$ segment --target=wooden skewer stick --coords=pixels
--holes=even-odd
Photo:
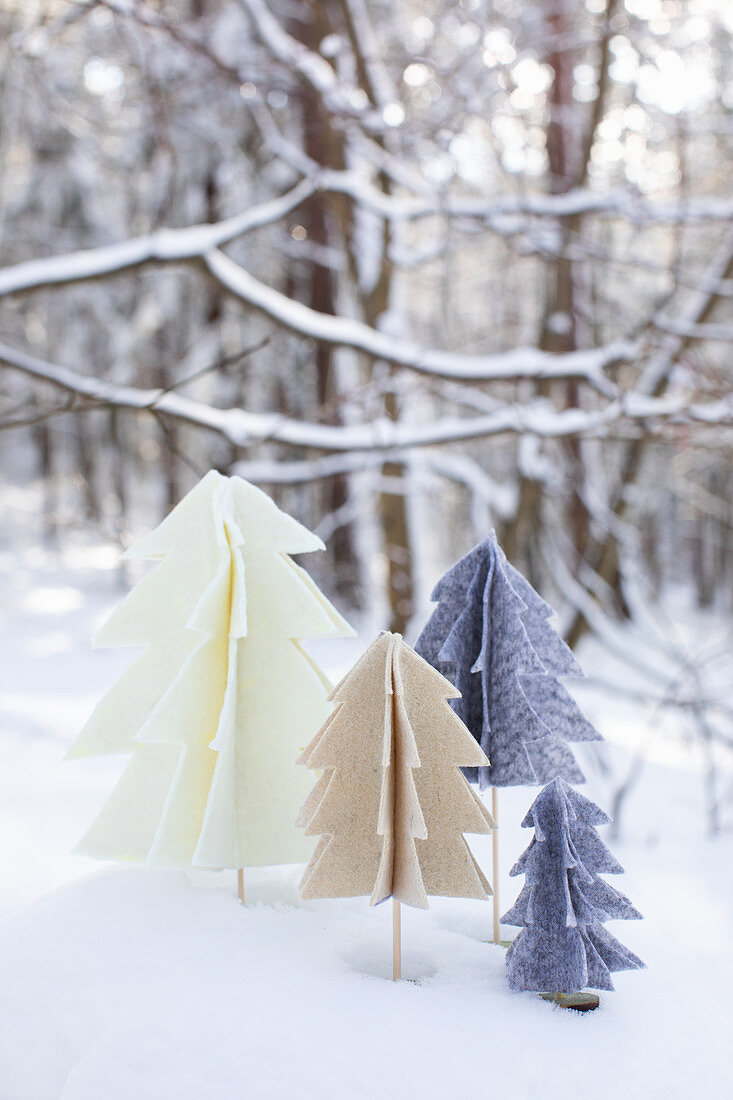
[[[401,980],[401,911],[400,902],[392,898],[392,905],[393,927],[393,981]]]
[[[494,785],[491,789],[491,813],[496,826],[492,833],[493,891],[493,942],[498,945],[501,939],[500,922],[499,860],[498,804],[498,788]]]
[[[237,869],[237,889],[238,897],[242,905],[245,905],[244,882],[244,872],[243,868]]]

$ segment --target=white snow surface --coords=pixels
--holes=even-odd
[[[591,1095],[597,1100],[705,1097],[712,1100],[730,1096],[732,1012],[733,842],[730,834],[706,838],[701,775],[674,730],[655,732],[655,748],[623,810],[623,840],[610,843],[628,873],[612,880],[647,917],[643,922],[612,922],[608,928],[648,963],[648,970],[616,975],[616,993],[601,993],[601,1010],[583,1015],[554,1008],[531,994],[510,993],[505,982],[503,950],[488,943],[490,904],[432,898],[429,912],[403,909],[404,974],[408,981],[391,983],[391,907],[370,908],[366,898],[304,903],[297,898],[298,866],[247,872],[245,909],[235,900],[233,873],[156,872],[101,865],[69,854],[121,771],[123,759],[63,762],[63,754],[94,704],[129,660],[131,653],[89,650],[88,639],[122,594],[114,549],[82,540],[61,553],[40,550],[35,535],[22,546],[0,551],[0,693],[0,914],[0,1100],[291,1100],[353,1100],[414,1094],[424,1100],[482,1094],[500,1100]],[[609,740],[605,761],[617,777],[628,767],[628,747],[645,739],[645,709],[585,689],[582,705]],[[503,907],[508,907],[523,882],[505,873],[532,837],[518,825],[534,794],[523,787],[500,792]],[[325,642],[317,654],[334,678],[344,672],[370,637]],[[583,757],[588,794],[609,809],[609,786],[591,757]],[[472,838],[472,848],[490,872],[490,838]],[[23,512],[28,498],[4,494],[11,512]],[[604,663],[590,646],[583,664]]]
[[[704,896],[694,919],[688,902],[699,881],[666,865],[650,898],[637,862],[633,894],[647,912],[647,926],[624,927],[625,939],[649,961],[649,971],[618,976],[616,993],[603,995],[601,1011],[583,1016],[546,1005],[533,994],[512,994],[505,983],[503,949],[482,942],[490,923],[486,904],[454,901],[433,904],[429,912],[404,911],[405,975],[415,980],[391,983],[390,908],[370,909],[365,899],[298,903],[293,872],[251,873],[250,906],[242,908],[229,890],[189,883],[184,872],[106,871],[61,889],[5,923],[0,936],[0,1060],[4,1100],[172,1100],[300,1098],[455,1097],[483,1092],[499,1098],[594,1096],[598,1098],[729,1096],[723,1059],[730,1040],[731,1018],[721,957],[726,941],[715,896]]]

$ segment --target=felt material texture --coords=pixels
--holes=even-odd
[[[429,895],[486,898],[491,891],[462,834],[489,833],[494,826],[493,819],[459,771],[461,766],[477,766],[487,758],[446,702],[457,691],[396,634],[381,634],[332,693],[335,711],[302,754],[299,763],[324,770],[297,819],[308,835],[321,835],[299,888],[304,899],[369,895],[372,905],[391,897],[414,907],[427,908]]]
[[[522,929],[507,951],[507,976],[511,989],[559,993],[575,993],[587,987],[613,991],[611,972],[644,968],[641,959],[617,941],[602,924],[611,919],[641,919],[641,915],[623,894],[598,877],[599,873],[621,873],[623,869],[601,841],[594,827],[610,820],[595,804],[577,792],[559,776],[541,790],[521,825],[534,828],[535,836],[509,874],[525,876],[525,884],[513,907],[500,919],[505,923]]]
[[[582,782],[584,778],[566,742],[602,739],[558,678],[584,675],[573,655],[549,622],[553,610],[506,558],[493,533],[458,562],[437,583],[431,598],[438,603],[415,644],[418,653],[455,684],[461,695],[450,703],[489,757],[490,765],[465,770],[468,779],[485,787],[542,784],[559,775],[572,782]]]
[[[262,491],[238,478],[227,478],[212,470],[158,527],[125,555],[160,560],[156,567],[133,589],[97,635],[95,645],[143,645],[145,650],[96,708],[71,751],[72,756],[125,752],[132,755],[129,766],[76,850],[89,856],[166,867],[234,868],[304,861],[313,847],[292,822],[309,787],[307,774],[293,765],[296,756],[330,712],[328,681],[298,643],[300,639],[354,633],[289,554],[324,548],[320,540],[283,512]]]

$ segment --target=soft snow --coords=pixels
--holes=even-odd
[[[632,869],[624,885],[646,914],[645,923],[617,923],[613,930],[648,961],[649,971],[618,975],[614,994],[603,994],[601,1011],[584,1016],[552,1008],[531,994],[510,994],[504,979],[503,950],[483,942],[489,927],[489,906],[467,901],[434,901],[429,912],[403,910],[404,974],[414,981],[390,982],[390,907],[370,909],[365,900],[299,903],[295,868],[247,874],[248,907],[243,909],[232,895],[232,876],[198,874],[192,884],[184,873],[107,870],[52,893],[24,913],[7,919],[0,931],[0,1058],[3,1100],[123,1100],[273,1098],[399,1097],[410,1090],[427,1099],[474,1094],[480,1088],[499,1098],[581,1096],[591,1087],[595,1098],[729,1096],[726,1060],[731,1030],[730,899],[715,884],[715,855],[698,863],[691,845],[678,853],[634,847],[620,853]],[[715,853],[725,862],[730,846]]]
[[[108,867],[68,854],[121,772],[122,759],[63,762],[63,753],[95,702],[130,658],[123,652],[89,650],[87,639],[122,594],[114,550],[81,541],[60,554],[40,550],[34,533],[21,553],[0,552],[0,692],[0,833],[2,840],[0,951],[0,1100],[269,1100],[337,1100],[414,1095],[424,1100],[483,1094],[503,1100],[537,1097],[722,1098],[730,1095],[732,1013],[733,847],[731,835],[706,839],[702,776],[679,738],[667,757],[663,750],[674,731],[655,734],[655,748],[624,808],[622,842],[608,841],[628,872],[613,880],[645,915],[644,922],[613,922],[609,929],[648,963],[648,970],[616,976],[616,993],[601,994],[601,1010],[584,1016],[550,1007],[532,994],[513,994],[506,988],[502,949],[489,945],[490,904],[434,899],[428,912],[403,909],[404,972],[409,981],[391,983],[390,905],[370,909],[365,899],[301,903],[296,894],[298,867],[247,872],[247,908],[236,903],[232,873],[157,873]],[[648,714],[640,704],[586,689],[582,701],[603,733],[627,745],[643,742]],[[532,836],[517,826],[534,794],[521,788],[500,791],[502,898],[507,908],[522,884],[505,873]],[[318,657],[336,677],[352,663],[366,639],[326,642]],[[609,809],[609,774],[584,755],[589,795]],[[587,656],[600,676],[624,676],[623,667],[590,647]],[[604,764],[616,778],[628,768],[628,748],[608,746]],[[472,848],[490,870],[490,838],[473,838]]]

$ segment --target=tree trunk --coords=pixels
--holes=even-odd
[[[74,418],[75,422],[74,441],[81,485],[80,486],[84,518],[95,523],[100,517],[100,510],[97,489],[95,453],[97,445],[87,413],[79,413]]]
[[[414,573],[407,499],[407,479],[405,465],[387,462],[382,467],[383,486],[379,495],[379,509],[387,571],[387,591],[390,617],[389,630],[405,635],[414,610]],[[382,265],[379,278],[372,290],[363,300],[364,319],[372,326],[377,326],[380,319],[388,309],[391,289],[391,273],[387,260],[388,239],[383,242]],[[400,419],[399,401],[394,391],[389,387],[384,397],[384,413],[387,418],[395,421]],[[385,235],[389,233],[389,224],[385,221]]]
[[[381,471],[384,483],[379,495],[378,508],[387,572],[387,593],[389,604],[389,630],[404,634],[411,618],[414,598],[413,569],[405,485],[405,471],[402,465],[386,462]],[[337,243],[329,237],[329,212],[340,226],[349,269],[348,276],[357,298],[361,317],[368,324],[377,328],[390,303],[393,276],[388,256],[391,239],[391,226],[386,220],[383,224],[378,275],[371,286],[365,287],[359,276],[358,250],[361,244],[353,235],[353,201],[345,196],[332,196],[327,207],[322,197],[314,196],[307,204],[307,212],[312,221],[307,231],[315,233],[315,243]],[[377,93],[371,82],[367,60],[347,4],[325,4],[311,0],[312,24],[309,34],[316,34],[315,47],[324,34],[335,29],[346,33],[355,57],[357,82],[375,107],[378,103]],[[343,130],[335,128],[326,114],[306,110],[306,120],[315,120],[316,130],[305,124],[306,152],[328,167],[345,168],[347,158]],[[324,348],[319,351],[318,372],[320,400],[332,403],[336,387],[331,350]],[[312,295],[321,294],[323,305],[310,298],[315,309],[329,305],[328,312],[335,312],[334,289],[329,272],[312,278]],[[347,478],[331,482],[330,511],[347,499]],[[384,413],[390,419],[398,420],[400,412],[396,395],[388,389],[384,397]],[[339,549],[342,561],[355,562],[352,531],[348,528],[348,542]],[[376,182],[387,194],[390,190],[390,180],[381,172]],[[332,417],[338,417],[338,408],[328,410]],[[375,137],[375,141],[383,144],[383,138]]]
[[[575,187],[587,171],[587,160],[581,164],[581,158],[590,156],[590,147],[582,148],[583,131],[581,127],[575,134],[573,124],[581,107],[573,99],[574,73],[574,54],[567,46],[572,30],[572,14],[566,0],[555,0],[547,18],[551,38],[559,47],[550,53],[548,61],[554,75],[549,97],[550,116],[547,131],[547,148],[550,190],[552,194],[562,194]],[[540,350],[563,355],[577,349],[576,313],[573,263],[567,254],[567,246],[580,229],[580,219],[572,218],[565,222],[562,240],[562,252],[547,273],[543,319],[539,343]],[[589,539],[589,517],[584,501],[585,470],[581,442],[576,436],[561,442],[565,455],[569,496],[565,511],[565,518],[574,553],[571,571],[576,576],[585,555]],[[576,408],[579,403],[578,383],[572,380],[564,386],[564,408]]]
[[[56,514],[57,506],[57,498],[54,474],[54,452],[51,431],[47,422],[42,421],[32,428],[32,433],[38,458],[38,468],[39,478],[43,486],[44,501],[43,506],[43,539],[50,544],[55,543],[57,532]]]
[[[338,313],[336,279],[327,261],[328,250],[336,250],[338,234],[333,233],[330,196],[315,194],[302,206],[301,217],[308,244],[314,246],[314,256],[304,261],[306,285],[305,298],[308,305],[320,313],[334,316]],[[340,170],[345,167],[343,133],[335,128],[310,85],[303,81],[299,91],[302,121],[304,151],[310,159],[328,168]],[[348,518],[335,526],[327,548],[332,560],[336,591],[353,606],[361,606],[360,569],[354,543],[354,526]],[[322,422],[332,425],[342,424],[341,396],[336,354],[330,346],[320,343],[315,348],[316,391]],[[320,41],[334,29],[329,18],[329,4],[310,3],[310,21],[293,23],[290,32],[298,35],[308,48],[317,51]],[[348,505],[350,494],[348,474],[338,474],[319,483],[319,512],[324,516],[337,514]]]

